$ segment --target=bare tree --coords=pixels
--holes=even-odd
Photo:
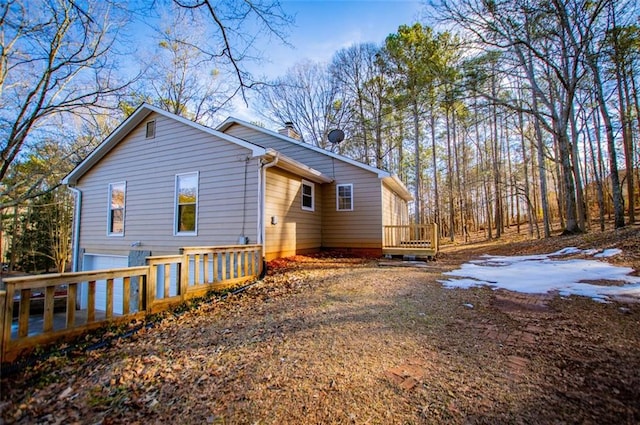
[[[259,37],[274,38],[280,42],[286,44],[286,30],[293,21],[291,17],[285,14],[278,0],[226,0],[222,1],[200,0],[172,0],[176,5],[186,10],[199,14],[210,23],[205,34],[207,41],[197,46],[201,53],[228,65],[231,73],[235,75],[236,85],[230,97],[240,94],[247,104],[246,90],[264,84],[264,82],[254,80],[252,75],[247,71],[243,64],[248,61],[256,60],[263,54],[255,49],[255,40]]]
[[[422,190],[422,175],[423,171],[422,160],[422,127],[421,122],[429,105],[428,99],[433,93],[439,70],[446,71],[443,67],[438,67],[436,50],[437,42],[432,28],[417,23],[411,26],[401,25],[398,29],[397,33],[391,34],[385,39],[385,58],[392,81],[392,85],[396,95],[395,102],[411,116],[414,147],[414,219],[416,223],[422,223],[422,212],[424,200]]]
[[[58,272],[64,273],[71,258],[71,245],[73,214],[73,202],[70,192],[59,188],[49,193],[51,203],[39,206],[47,210],[43,218],[43,225],[50,244],[48,252],[37,253],[51,259],[54,263]]]
[[[634,25],[622,25],[618,24],[619,17],[615,7],[610,5],[611,27],[607,33],[607,42],[612,71],[615,76],[617,94],[619,106],[619,119],[622,131],[626,173],[625,176],[627,188],[628,215],[629,223],[635,223],[635,210],[636,204],[634,179],[637,166],[634,164],[633,121],[631,90],[629,86],[633,84],[633,63],[640,52],[640,29]]]
[[[1,193],[5,194],[13,189],[6,184],[5,179],[12,165],[26,147],[37,145],[40,138],[56,133],[62,116],[69,121],[81,121],[92,113],[103,110],[108,105],[116,105],[116,97],[131,81],[118,81],[115,76],[114,56],[112,51],[120,26],[126,21],[120,9],[109,2],[83,2],[81,6],[73,1],[53,0],[45,2],[10,1],[0,3],[0,177],[2,183]],[[22,199],[40,194],[42,179],[35,177],[23,182]],[[21,199],[12,198],[9,203],[16,203]],[[0,205],[6,205],[4,196]]]
[[[345,103],[350,110],[348,125],[351,131],[349,142],[353,145],[358,144],[361,152],[360,160],[368,164],[373,163],[379,168],[384,168],[383,159],[386,154],[382,136],[388,121],[386,117],[391,111],[387,96],[387,82],[382,72],[381,53],[381,48],[372,43],[355,44],[340,50],[334,55],[330,68],[330,72],[337,83]]]
[[[447,16],[478,38],[481,48],[489,46],[507,53],[513,67],[525,75],[533,97],[540,106],[537,111],[529,107],[525,112],[534,115],[542,127],[554,137],[558,149],[564,199],[563,209],[566,216],[566,233],[582,232],[582,219],[576,197],[576,178],[579,172],[575,167],[570,127],[578,85],[585,74],[583,63],[589,57],[587,48],[591,39],[590,34],[603,17],[608,0],[593,2],[582,0],[540,2],[511,0],[499,2],[493,1],[463,0],[456,2],[444,0],[444,9]],[[504,102],[507,106],[517,109],[512,102]]]
[[[206,26],[201,17],[171,4],[171,9],[165,12],[160,20],[160,27],[154,28],[155,32],[152,38],[156,44],[156,50],[149,56],[141,58],[145,68],[148,70],[140,80],[140,91],[150,103],[175,114],[180,115],[198,122],[206,123],[211,121],[215,114],[228,103],[234,91],[233,75],[227,74],[225,64],[219,59],[203,52],[201,48],[206,42],[205,32],[201,29]]]
[[[279,123],[292,122],[304,141],[323,148],[327,147],[327,136],[330,130],[341,126],[345,119],[347,111],[339,94],[338,86],[324,64],[307,61],[298,64],[288,70],[286,74],[272,82],[261,90],[260,97],[264,106],[262,113],[266,118]]]

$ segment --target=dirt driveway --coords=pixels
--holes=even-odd
[[[280,262],[267,278],[240,295],[206,304],[177,316],[168,316],[154,327],[104,349],[79,354],[70,358],[54,357],[21,374],[2,379],[2,419],[7,423],[155,423],[364,424],[481,423],[640,423],[640,305],[600,304],[587,299],[524,295],[487,289],[444,289],[437,281],[443,271],[452,269],[469,256],[446,255],[424,267],[386,267],[373,260],[298,257],[296,261]]]

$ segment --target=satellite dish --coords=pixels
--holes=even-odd
[[[335,130],[331,130],[328,134],[328,138],[329,142],[335,145],[343,141],[345,136],[344,132],[342,130],[338,129],[333,129]]]

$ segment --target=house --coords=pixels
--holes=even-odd
[[[399,179],[387,172],[299,141],[292,134],[276,132],[230,117],[215,130],[144,103],[130,116],[63,180],[77,195],[74,227],[74,270],[88,270],[136,265],[147,255],[177,254],[182,247],[248,244],[262,244],[266,260],[326,249],[347,249],[355,253],[382,255],[383,225],[408,224],[408,204],[412,196]]]

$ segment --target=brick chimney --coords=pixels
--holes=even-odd
[[[293,122],[289,121],[284,123],[284,128],[278,130],[278,133],[285,136],[298,140],[302,140],[299,134],[295,131],[294,127]]]

